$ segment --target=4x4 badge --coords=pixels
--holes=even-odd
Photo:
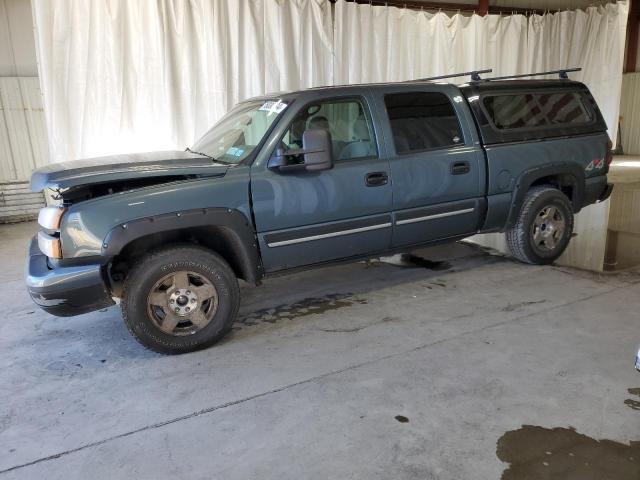
[[[589,172],[590,171],[596,169],[601,169],[604,165],[604,159],[594,159],[585,167],[585,171]]]

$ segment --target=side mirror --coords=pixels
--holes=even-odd
[[[325,129],[313,129],[307,130],[303,133],[303,144],[304,164],[307,171],[315,171],[331,169],[334,163],[331,136],[330,132]]]

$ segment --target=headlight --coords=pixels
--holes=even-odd
[[[50,206],[40,210],[38,218],[38,222],[44,229],[49,230],[59,230],[62,216],[65,210],[65,208],[57,206]]]
[[[40,251],[48,257],[58,259],[62,258],[62,254],[61,243],[59,237],[48,234],[41,230],[38,234],[38,244]]]
[[[38,223],[46,230],[38,232],[38,245],[41,251],[48,257],[57,259],[62,258],[62,250],[59,232],[62,217],[66,209],[59,206],[50,206],[40,210],[38,218]]]

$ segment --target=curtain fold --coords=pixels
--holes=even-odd
[[[297,89],[330,84],[332,80],[333,31],[330,3],[326,0],[164,0],[152,1],[127,0],[32,0],[41,81],[53,162],[123,152],[183,148],[191,143],[238,101],[267,92]]]

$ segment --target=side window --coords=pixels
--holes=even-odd
[[[534,95],[530,94],[519,94],[517,95],[502,95],[485,97],[483,101],[486,109],[493,120],[495,126],[500,129],[528,128],[532,127],[543,126],[546,124],[545,116]]]
[[[484,97],[483,103],[496,128],[501,129],[517,129],[522,128],[564,126],[575,124],[584,124],[590,122],[592,118],[586,109],[578,93],[574,92],[561,92],[559,93],[539,93],[494,95]]]
[[[551,93],[537,95],[541,107],[550,124],[573,124],[588,123],[591,119],[577,93]]]
[[[373,156],[377,156],[377,149],[374,134],[370,124],[369,117],[365,112],[363,104],[356,100],[342,101],[318,102],[304,108],[295,118],[282,140],[288,149],[303,149],[302,140],[303,134],[306,130],[315,129],[328,129],[331,135],[334,159],[336,161]]]
[[[448,147],[463,143],[463,137],[458,119],[454,109],[448,97],[442,93],[432,92],[411,92],[405,93],[389,94],[385,96],[385,104],[394,140],[396,152],[402,154],[425,150]]]

